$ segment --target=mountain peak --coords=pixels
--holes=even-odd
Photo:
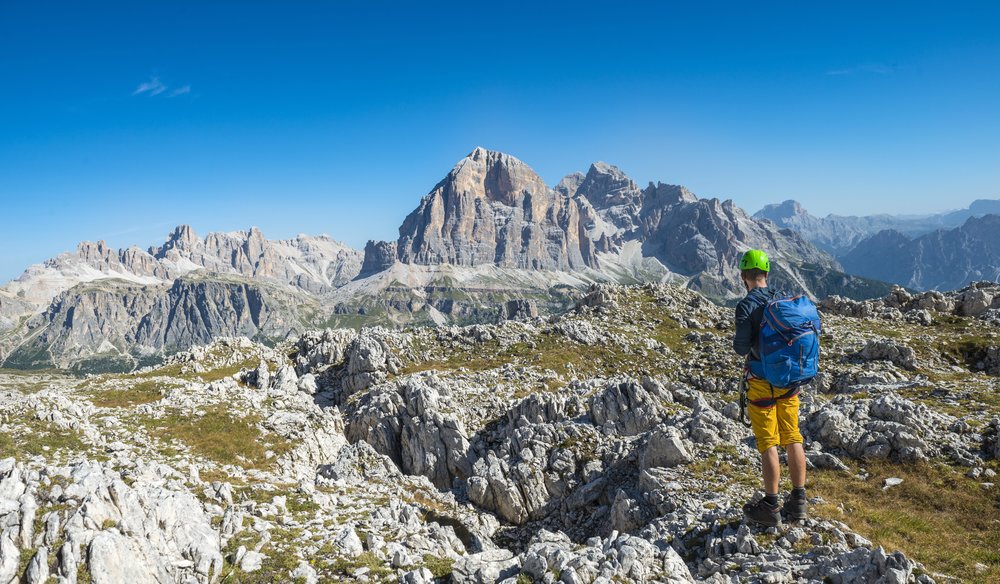
[[[158,259],[163,259],[169,251],[176,250],[179,252],[189,252],[193,250],[199,241],[198,237],[190,225],[183,224],[176,227],[167,237],[165,243],[161,246],[156,248],[150,247],[148,252]]]
[[[461,166],[465,161],[484,162],[487,164],[504,163],[510,163],[525,164],[515,157],[506,153],[477,146],[474,150],[469,153],[463,160],[459,162],[458,166]]]
[[[176,227],[172,233],[168,237],[168,243],[172,243],[177,249],[190,249],[196,243],[198,238],[195,232],[191,226],[183,224]]]
[[[580,186],[586,178],[584,174],[579,172],[574,172],[562,178],[555,188],[556,191],[565,196],[569,196],[570,197],[576,194]]]
[[[610,174],[619,177],[627,178],[624,172],[616,166],[601,161],[597,161],[591,164],[588,174],[594,173],[603,174]]]
[[[808,211],[805,210],[797,200],[789,199],[780,203],[767,205],[757,212],[754,216],[758,218],[765,218],[777,222],[780,220],[796,217],[804,217],[808,215]]]
[[[698,197],[682,185],[675,185],[658,182],[656,183],[650,182],[645,191],[648,202],[651,206],[656,206],[665,207],[680,203],[689,203],[698,201]]]
[[[510,155],[478,147],[457,164],[421,201],[420,205],[408,215],[399,229],[397,256],[402,263],[471,265],[490,264],[505,267],[555,269],[574,269],[588,265],[581,250],[578,201],[562,196],[546,185],[540,176],[525,163]]]
[[[579,186],[577,193],[587,198],[595,208],[601,209],[611,206],[630,202],[641,197],[641,192],[637,184],[633,181],[620,169],[612,165],[599,161],[592,164],[585,178]]]
[[[477,146],[465,157],[470,159],[478,160],[482,158],[487,157],[492,154],[495,155],[499,155],[504,154],[498,151],[493,151],[488,149],[481,146]]]
[[[522,193],[540,194],[549,190],[542,179],[526,164],[514,156],[500,152],[477,147],[467,156],[458,162],[448,175],[434,190],[432,194],[440,189],[447,193],[467,193],[475,197],[501,202],[506,205],[514,205]]]

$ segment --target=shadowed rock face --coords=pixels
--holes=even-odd
[[[171,285],[143,286],[120,282],[95,286],[74,288],[57,298],[45,312],[32,318],[27,325],[33,337],[5,356],[5,365],[22,367],[55,366],[63,367],[88,362],[91,369],[127,367],[145,356],[186,348],[194,344],[203,344],[224,336],[242,336],[259,339],[280,339],[304,330],[301,308],[310,306],[308,300],[289,290],[243,282],[180,278]]]
[[[301,235],[289,240],[267,240],[259,229],[227,233],[209,233],[203,240],[187,225],[177,227],[161,246],[143,250],[135,246],[115,251],[103,241],[80,243],[75,253],[66,253],[27,269],[21,277],[0,289],[0,362],[7,366],[68,366],[78,361],[98,359],[116,362],[116,368],[129,367],[136,359],[208,342],[222,335],[244,335],[254,338],[281,338],[301,330],[302,308],[316,312],[317,298],[352,280],[360,271],[362,254],[326,236],[313,237]]]
[[[512,156],[478,148],[455,166],[445,179],[436,186],[404,221],[399,231],[397,254],[400,262],[421,264],[450,264],[468,266],[487,264],[526,269],[577,269],[595,265],[595,257],[581,243],[582,230],[581,209],[577,202],[549,188],[531,168]]]
[[[798,234],[785,230],[774,230],[750,217],[730,200],[721,203],[718,199],[693,200],[683,188],[672,188],[661,185],[655,190],[664,192],[658,197],[649,197],[642,211],[644,234],[643,253],[659,259],[670,268],[685,274],[705,274],[717,277],[724,282],[737,286],[739,281],[738,261],[743,252],[748,248],[766,249],[774,263],[794,273],[798,263],[812,263],[832,270],[839,267],[833,258],[818,250]],[[655,193],[650,186],[647,192]],[[806,281],[800,286],[809,287]]]
[[[617,205],[634,205],[642,202],[642,192],[636,183],[629,178],[617,167],[601,162],[592,164],[586,176],[575,193],[587,198],[596,209],[602,210]]]
[[[363,278],[380,272],[392,266],[396,259],[396,242],[377,241],[369,240],[366,245],[364,252],[364,260],[360,271],[356,278]]]

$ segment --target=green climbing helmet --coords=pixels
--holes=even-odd
[[[769,259],[766,253],[761,250],[751,249],[744,253],[740,261],[739,266],[740,270],[759,269],[765,272],[769,272]]]

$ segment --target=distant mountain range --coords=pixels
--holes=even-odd
[[[835,255],[848,272],[899,284],[919,290],[936,289],[956,289],[976,280],[1000,280],[1000,200],[976,200],[968,208],[923,216],[888,215],[856,216],[828,215],[822,219],[811,215],[795,200],[788,200],[783,203],[768,205],[754,215],[756,219],[769,220],[779,226],[799,232],[818,247]]]
[[[939,229],[918,237],[912,237],[894,230],[885,230],[861,242],[841,259],[843,263],[851,272],[896,282],[915,289],[953,290],[975,281],[987,280],[1000,282],[1000,215],[991,214],[967,219],[962,225],[953,229]]]
[[[177,227],[160,247],[112,250],[102,242],[80,244],[76,250],[27,269],[23,275],[0,289],[0,361],[10,367],[74,367],[85,370],[126,369],[219,336],[244,336],[271,342],[313,327],[416,323],[438,324],[492,321],[529,305],[543,313],[566,306],[593,282],[673,282],[695,288],[723,302],[742,295],[736,263],[747,248],[765,248],[772,257],[774,283],[820,296],[839,294],[857,298],[883,296],[889,284],[845,273],[839,261],[795,231],[752,217],[730,201],[700,199],[683,187],[655,182],[642,189],[615,166],[598,162],[550,187],[527,165],[510,155],[477,148],[448,173],[403,221],[396,241],[369,241],[362,253],[325,236],[268,241],[259,230],[197,236],[189,226]]]

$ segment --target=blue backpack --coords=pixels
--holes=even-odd
[[[774,387],[795,388],[810,381],[818,373],[820,320],[816,306],[806,295],[791,296],[776,295],[765,305],[759,335],[759,353],[765,379]]]

